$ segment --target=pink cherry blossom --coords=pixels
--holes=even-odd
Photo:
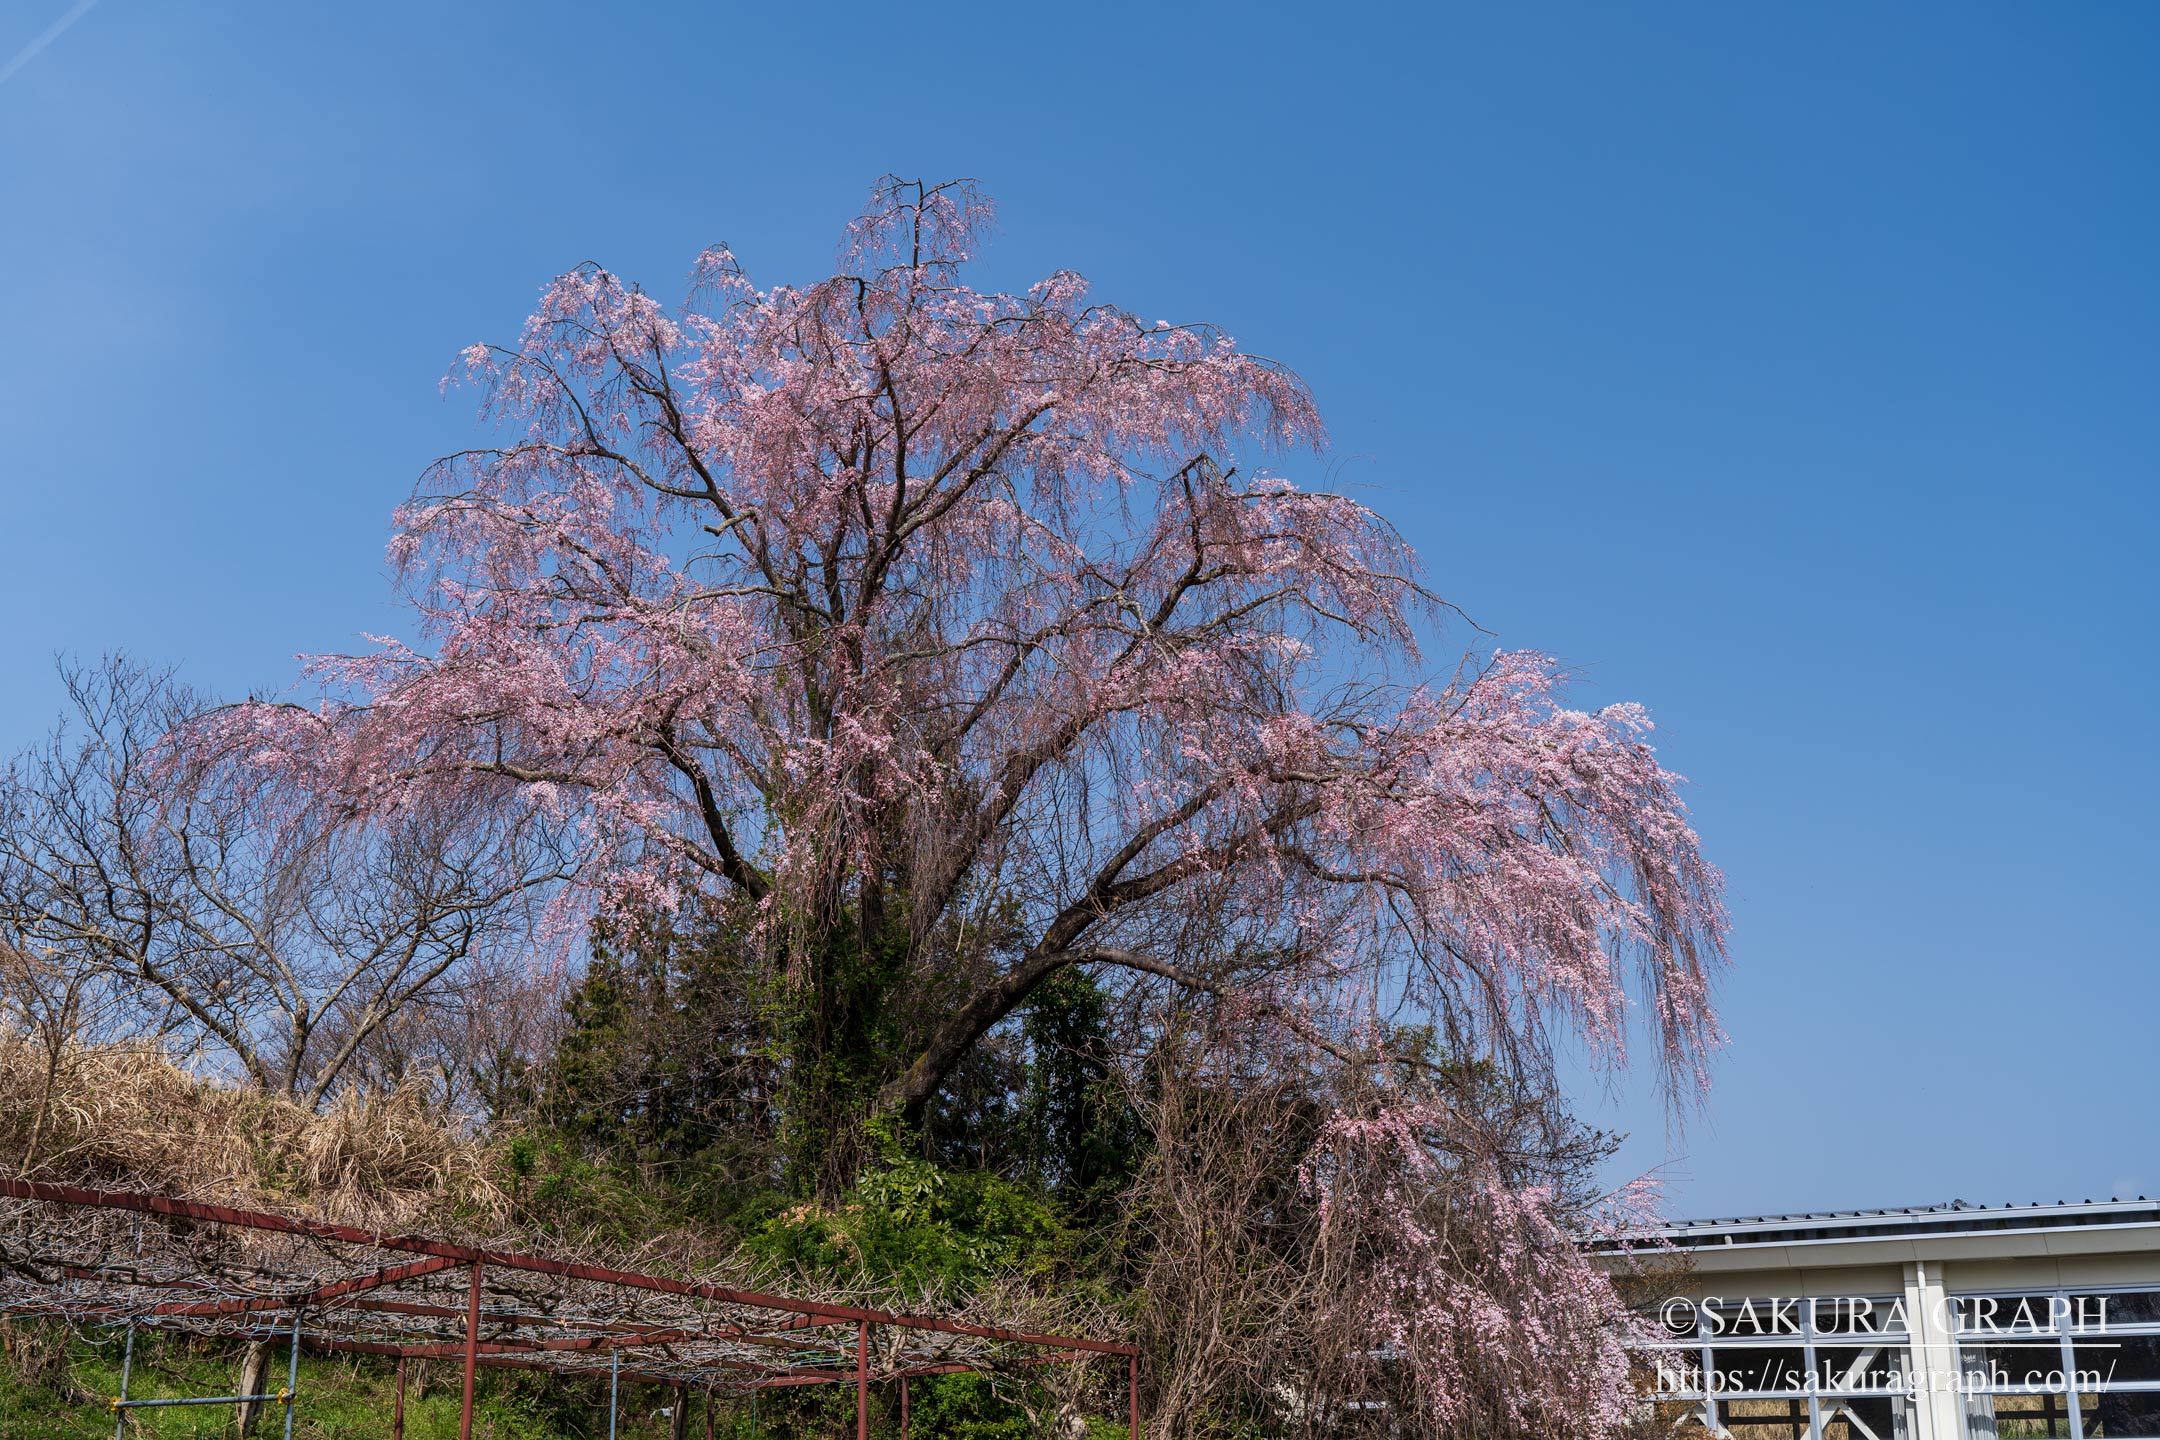
[[[1326,439],[1313,398],[1297,375],[1208,327],[1138,320],[1062,270],[1017,296],[969,289],[962,274],[991,227],[991,205],[973,185],[887,182],[848,230],[838,273],[805,287],[758,288],[726,249],[701,256],[688,303],[671,308],[597,265],[557,278],[512,345],[471,347],[460,360],[498,442],[441,460],[398,514],[392,554],[419,619],[419,641],[322,661],[311,765],[334,734],[336,786],[360,807],[443,791],[579,826],[581,864],[564,906],[670,905],[695,888],[733,899],[778,975],[807,976],[829,935],[897,936],[920,995],[945,985],[916,1028],[916,1059],[883,1082],[884,1103],[919,1110],[970,1046],[1062,966],[1085,965],[1134,985],[1182,985],[1322,1053],[1355,1050],[1382,1012],[1429,1016],[1452,1046],[1538,1069],[1564,1033],[1618,1064],[1639,1029],[1680,1093],[1698,1085],[1719,1038],[1710,995],[1727,928],[1720,889],[1638,707],[1571,708],[1559,664],[1529,651],[1495,650],[1436,675],[1418,647],[1440,612],[1399,534],[1364,504],[1284,477]],[[1455,1355],[1508,1328],[1534,1328],[1546,1353],[1604,1387],[1616,1366],[1603,1298],[1584,1309],[1551,1293],[1582,1282],[1559,1253],[1546,1201],[1493,1184],[1455,1268],[1439,1265],[1405,1189],[1384,1322],[1404,1346]],[[1415,1145],[1343,1122],[1327,1144],[1395,1147],[1401,1186],[1416,1186]],[[274,754],[292,713],[252,706],[232,716]]]

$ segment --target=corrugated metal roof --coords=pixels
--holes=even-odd
[[[1717,1227],[1818,1221],[1857,1220],[1929,1216],[1964,1212],[1991,1213],[2017,1210],[2046,1211],[2097,1206],[2153,1204],[2145,1195],[2132,1197],[2113,1197],[2097,1202],[2089,1198],[2081,1201],[2034,1201],[2027,1204],[2008,1202],[1992,1206],[1958,1199],[1931,1205],[1869,1209],[1793,1212],[1786,1214],[1685,1220],[1672,1222],[1665,1228]]]
[[[1676,1221],[1644,1229],[1632,1239],[1688,1248],[1710,1245],[1783,1245],[1926,1235],[2133,1225],[2160,1225],[2160,1202],[2141,1195],[2130,1199],[2042,1201],[1988,1205],[1955,1200],[1932,1205],[1875,1209],[1808,1211],[1769,1215]]]

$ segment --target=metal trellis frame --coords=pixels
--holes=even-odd
[[[119,1440],[128,1410],[176,1405],[281,1403],[290,1440],[298,1404],[300,1349],[382,1357],[397,1362],[397,1389],[389,1434],[403,1440],[406,1360],[433,1357],[461,1361],[460,1437],[471,1440],[475,1373],[485,1366],[608,1378],[610,1440],[617,1432],[621,1380],[671,1385],[683,1406],[694,1389],[705,1393],[708,1432],[716,1400],[768,1389],[846,1383],[855,1389],[857,1440],[868,1440],[871,1386],[897,1385],[901,1435],[910,1427],[910,1379],[948,1373],[1026,1373],[1027,1367],[1104,1361],[1125,1364],[1129,1435],[1139,1440],[1138,1351],[1129,1343],[1028,1331],[620,1269],[583,1260],[401,1235],[134,1192],[106,1191],[0,1176],[0,1227],[0,1314],[126,1328],[119,1394],[110,1401]],[[142,1400],[128,1395],[137,1332],[143,1329],[254,1340],[290,1334],[287,1384],[278,1393]],[[118,1232],[128,1222],[136,1228],[133,1259]]]

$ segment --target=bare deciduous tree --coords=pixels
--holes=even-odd
[[[124,999],[107,975],[48,954],[31,953],[0,938],[0,1027],[13,1029],[26,1038],[39,1066],[37,1096],[21,1161],[27,1169],[44,1154],[44,1141],[52,1123],[54,1099],[71,1044],[110,1040],[114,1019],[125,1007]]]
[[[64,670],[70,711],[46,743],[18,757],[0,784],[0,941],[21,968],[80,996],[101,995],[134,1031],[183,1039],[261,1086],[319,1106],[394,1016],[517,944],[537,917],[559,868],[558,837],[538,811],[511,818],[436,798],[363,814],[340,804],[334,791],[294,784],[291,770],[259,767],[243,749],[197,742],[209,702],[163,673],[114,657],[95,667]]]

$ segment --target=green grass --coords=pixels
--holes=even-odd
[[[66,1341],[16,1325],[8,1347],[11,1359],[19,1357],[23,1344],[65,1347],[61,1359],[29,1382],[18,1364],[0,1367],[0,1435],[10,1440],[111,1440],[115,1425],[105,1401],[120,1388],[120,1339],[93,1332]],[[599,1440],[607,1434],[606,1384],[483,1369],[477,1382],[474,1435],[482,1440]],[[384,1440],[390,1432],[396,1381],[389,1363],[354,1357],[302,1357],[293,1434],[306,1440]],[[139,1335],[129,1390],[132,1398],[231,1394],[238,1378],[238,1347],[208,1348],[177,1337]],[[405,1433],[409,1440],[454,1440],[458,1432],[461,1378],[454,1362],[436,1361],[407,1393]],[[230,1440],[235,1434],[234,1410],[226,1406],[190,1406],[128,1412],[127,1436],[138,1440]],[[621,1390],[621,1440],[662,1440],[668,1422],[652,1413],[673,1399],[664,1388],[625,1383]],[[276,1440],[284,1434],[282,1408],[271,1404],[253,1430],[254,1440]],[[273,1393],[286,1384],[286,1351],[275,1349],[264,1387]],[[735,1417],[723,1403],[718,1431],[730,1437],[745,1433],[747,1416]],[[694,1400],[689,1434],[703,1437],[703,1412]]]
[[[106,1402],[119,1388],[122,1345],[119,1333],[94,1329],[72,1334],[57,1326],[0,1322],[0,1440],[112,1440],[115,1422]],[[604,1440],[608,1429],[605,1379],[483,1369],[476,1380],[475,1440]],[[302,1355],[294,1420],[294,1440],[388,1440],[395,1395],[393,1363],[368,1357]],[[755,1418],[746,1400],[722,1400],[715,1411],[717,1440],[820,1440],[854,1433],[853,1390],[843,1385],[767,1392]],[[919,1440],[1023,1440],[1029,1431],[1019,1408],[997,1398],[982,1376],[958,1374],[915,1381],[912,1433]],[[128,1391],[133,1399],[231,1394],[238,1381],[239,1345],[139,1332]],[[462,1372],[454,1359],[409,1365],[405,1433],[407,1440],[457,1440]],[[125,1440],[235,1440],[233,1406],[189,1406],[128,1411]],[[624,1382],[620,1394],[619,1440],[666,1440],[669,1422],[657,1412],[676,1398],[671,1388]],[[872,1435],[897,1436],[899,1426],[892,1396],[873,1387]],[[257,1423],[250,1440],[282,1440],[283,1409],[272,1403]],[[274,1346],[263,1385],[273,1394],[286,1384],[287,1350]],[[1123,1440],[1122,1424],[1090,1423],[1089,1440]],[[692,1398],[688,1431],[693,1440],[704,1437],[703,1400]]]
[[[121,1334],[96,1328],[71,1333],[59,1325],[0,1321],[0,1440],[113,1440],[115,1420],[106,1403],[120,1389]],[[475,1440],[605,1440],[608,1419],[606,1378],[482,1369],[476,1379]],[[293,1433],[296,1440],[388,1440],[395,1398],[395,1365],[375,1357],[302,1355]],[[716,1408],[715,1440],[816,1440],[854,1434],[853,1387],[837,1385],[764,1392],[755,1417],[747,1399],[720,1400]],[[915,1380],[912,1433],[919,1440],[1023,1440],[1030,1433],[1023,1412],[978,1374],[956,1374]],[[136,1399],[231,1394],[237,1385],[240,1345],[139,1331],[128,1391]],[[457,1440],[462,1370],[454,1359],[409,1363],[405,1434],[408,1440]],[[215,1405],[130,1410],[124,1440],[236,1440],[234,1406]],[[620,1393],[619,1440],[665,1440],[669,1426],[660,1410],[676,1400],[673,1388],[624,1381]],[[872,1435],[897,1437],[900,1418],[889,1386],[872,1386]],[[283,1440],[283,1408],[266,1405],[249,1440]],[[281,1343],[273,1347],[263,1387],[273,1395],[286,1384],[288,1353]],[[1124,1425],[1099,1419],[1090,1423],[1089,1440],[1123,1440]],[[704,1440],[704,1401],[692,1397],[688,1429],[691,1440]]]

